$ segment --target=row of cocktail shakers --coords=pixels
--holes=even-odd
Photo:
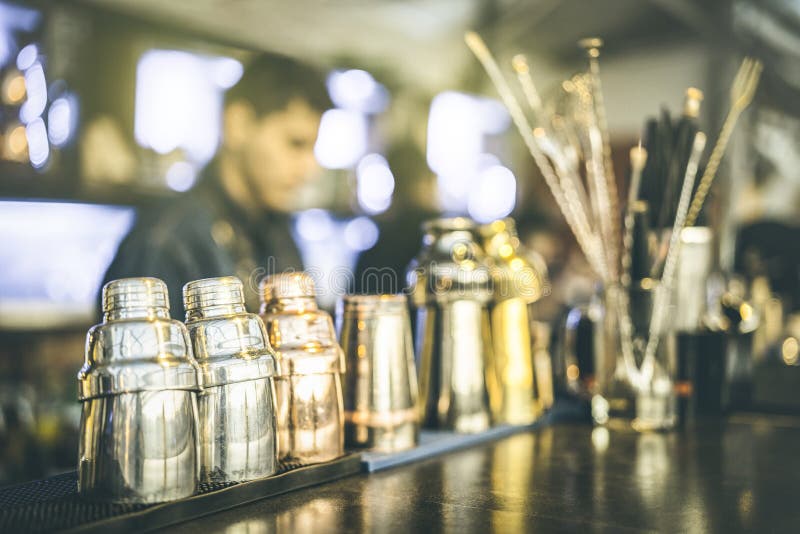
[[[170,319],[166,284],[152,277],[111,281],[102,289],[103,322],[88,331],[85,363],[78,376],[82,414],[79,459],[79,489],[82,495],[118,502],[155,503],[187,497],[197,491],[199,484],[227,484],[270,476],[283,468],[332,460],[344,454],[344,447],[394,452],[417,445],[419,426],[476,433],[498,423],[526,424],[535,421],[552,403],[552,375],[545,334],[538,334],[528,306],[543,295],[546,274],[542,265],[522,252],[510,218],[480,227],[466,218],[438,219],[425,224],[423,248],[408,270],[409,295],[349,295],[341,300],[337,316],[340,345],[330,315],[317,307],[313,280],[303,272],[271,275],[261,283],[262,306],[259,315],[246,312],[243,283],[233,276],[200,280],[184,285],[185,323]]]

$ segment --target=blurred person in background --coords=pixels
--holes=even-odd
[[[122,243],[105,276],[105,281],[127,277],[152,276],[163,279],[169,287],[171,315],[183,318],[181,287],[190,280],[235,274],[245,282],[247,307],[254,309],[258,306],[257,283],[265,274],[303,268],[299,253],[290,232],[290,212],[294,209],[299,189],[320,174],[313,152],[321,115],[330,105],[322,77],[312,69],[286,57],[263,54],[248,65],[239,82],[226,93],[221,144],[216,157],[204,170],[197,186],[184,196],[139,211],[134,228]]]

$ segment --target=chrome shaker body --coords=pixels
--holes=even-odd
[[[262,284],[262,306],[260,316],[264,321],[271,344],[277,356],[280,372],[275,381],[277,398],[278,458],[305,463],[329,461],[344,454],[344,424],[342,378],[345,369],[343,353],[337,342],[331,316],[317,307],[313,280],[306,273],[285,273],[269,276]]]
[[[423,248],[410,266],[407,276],[415,318],[415,346],[419,367],[420,408],[423,426],[467,433],[483,431],[491,426],[491,413],[487,383],[487,375],[494,372],[488,364],[491,360],[491,342],[489,320],[489,306],[492,295],[490,274],[483,251],[477,242],[475,224],[466,218],[435,219],[424,224]]]
[[[520,245],[513,219],[507,218],[480,227],[484,248],[491,262],[491,271],[494,287],[491,314],[491,324],[493,348],[491,365],[495,371],[489,375],[493,380],[489,382],[490,394],[494,419],[498,422],[510,424],[531,424],[543,414],[547,400],[553,397],[551,376],[537,376],[550,371],[550,366],[534,358],[534,337],[531,305],[542,297],[546,281],[546,273],[541,272],[519,250]],[[539,391],[542,387],[549,391]]]
[[[79,444],[78,487],[81,495],[121,503],[156,503],[188,497],[195,492],[198,479],[197,422],[197,404],[198,376],[186,326],[169,318],[167,289],[163,281],[153,278],[133,278],[113,281],[104,286],[102,300],[103,322],[90,329],[87,338],[85,362],[78,375],[79,393],[82,409]]]
[[[275,473],[277,469],[275,391],[276,358],[269,344],[263,323],[257,315],[245,312],[242,281],[235,277],[221,277],[194,281],[184,285],[183,292],[186,321],[200,373],[201,392],[198,397],[200,464],[200,480],[204,482],[239,482],[265,477]]]
[[[348,447],[369,449],[384,452],[398,451],[414,447],[417,443],[419,434],[418,389],[406,295],[346,295],[340,305],[337,321],[341,344],[345,352],[347,372],[344,381],[345,440]]]

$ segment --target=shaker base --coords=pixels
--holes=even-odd
[[[376,452],[397,452],[410,449],[416,446],[419,440],[419,432],[418,425],[413,422],[390,427],[379,427],[364,425],[350,424],[346,425],[345,434],[346,443],[348,448],[369,450]]]

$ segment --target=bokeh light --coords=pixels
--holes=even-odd
[[[385,211],[390,207],[395,186],[395,180],[387,161],[382,155],[374,153],[364,156],[358,164],[356,171],[357,183],[357,197],[360,207],[368,213],[374,215]]]
[[[355,69],[341,71],[333,71],[328,77],[327,84],[329,93],[333,102],[338,108],[370,114],[380,113],[387,107],[389,100],[388,90],[375,80],[371,74],[363,70]]]
[[[47,102],[47,87],[43,68],[42,64],[37,61],[26,70],[24,76],[27,95],[26,101],[22,104],[19,114],[20,119],[24,124],[28,124],[41,116],[45,109]]]
[[[211,57],[174,50],[149,50],[142,55],[137,65],[134,132],[137,142],[142,146],[152,149],[162,155],[177,149],[183,150],[189,160],[197,166],[202,166],[214,156],[220,137],[223,91],[237,81],[242,71],[239,62],[230,58]]]
[[[167,171],[165,179],[169,188],[178,192],[184,192],[189,190],[195,183],[197,174],[194,167],[190,163],[183,161],[179,161],[172,164]]]
[[[20,74],[15,72],[6,78],[3,89],[3,99],[6,104],[11,105],[17,105],[25,99],[26,93],[25,78]]]
[[[31,43],[22,48],[17,55],[16,65],[19,70],[24,71],[31,67],[37,59],[39,54],[38,48],[35,43]]]
[[[438,94],[432,101],[428,124],[427,163],[437,175],[440,205],[448,213],[468,213],[479,221],[488,221],[499,216],[505,216],[513,210],[516,184],[512,174],[500,164],[499,158],[487,150],[487,139],[508,129],[511,120],[500,103],[494,100],[451,91]]]
[[[344,169],[353,167],[366,152],[367,146],[368,127],[366,118],[362,113],[340,109],[332,109],[325,112],[322,116],[317,139],[314,150],[317,161],[324,167],[331,169]]]
[[[516,178],[509,169],[501,165],[494,165],[484,170],[479,174],[476,187],[469,194],[468,209],[470,216],[479,222],[487,223],[509,215],[514,208],[516,196]]]
[[[64,146],[71,140],[77,125],[77,99],[71,95],[65,95],[54,100],[51,104],[48,110],[48,136],[52,144],[57,147]]]
[[[44,121],[40,118],[36,118],[29,123],[25,129],[28,147],[29,159],[34,168],[40,168],[45,165],[49,157],[50,152],[47,132]]]
[[[344,239],[347,246],[354,251],[363,251],[372,248],[377,242],[379,235],[379,230],[376,224],[368,217],[362,216],[353,219],[345,225],[344,234]]]

